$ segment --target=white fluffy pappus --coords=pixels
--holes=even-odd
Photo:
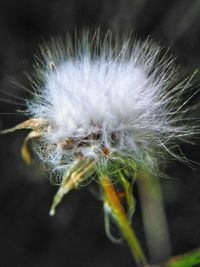
[[[168,52],[164,53],[163,49],[149,40],[142,42],[135,40],[131,36],[123,38],[113,38],[111,31],[104,35],[98,32],[92,33],[85,31],[80,35],[73,38],[68,37],[64,42],[54,40],[48,44],[42,47],[42,58],[37,59],[35,66],[36,74],[32,76],[31,81],[34,91],[34,98],[27,102],[27,110],[30,118],[41,119],[46,122],[42,129],[40,138],[36,143],[35,148],[40,157],[54,168],[60,170],[65,169],[79,156],[92,158],[98,162],[110,158],[115,159],[115,154],[133,157],[138,163],[151,169],[155,167],[160,157],[170,154],[175,155],[170,149],[177,145],[178,140],[186,140],[195,133],[196,129],[192,120],[188,115],[187,103],[191,100],[190,87],[190,79],[185,80],[179,77],[179,68],[174,64],[174,59]],[[183,99],[185,95],[188,99]]]

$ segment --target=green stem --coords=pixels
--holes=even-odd
[[[104,195],[104,201],[109,205],[112,214],[117,223],[118,226],[123,236],[127,242],[128,244],[132,254],[138,266],[147,266],[147,263],[146,258],[138,240],[133,229],[132,228],[129,222],[128,218],[120,201],[113,185],[108,176],[101,176],[100,179],[100,183],[103,189]]]

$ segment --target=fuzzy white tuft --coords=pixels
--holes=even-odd
[[[173,57],[164,54],[161,48],[148,40],[143,43],[138,41],[131,42],[131,38],[124,38],[122,42],[119,38],[115,40],[109,32],[103,39],[100,33],[91,34],[84,32],[81,38],[76,37],[75,43],[70,37],[63,43],[54,41],[42,49],[44,56],[42,65],[37,71],[40,77],[40,81],[32,81],[35,86],[35,98],[27,102],[29,113],[31,117],[44,119],[49,125],[43,133],[41,141],[44,149],[38,146],[37,150],[44,161],[49,162],[56,168],[70,164],[80,152],[85,157],[90,157],[96,160],[100,158],[105,147],[109,153],[108,158],[117,153],[133,157],[140,162],[150,166],[156,154],[166,150],[170,152],[171,147],[176,145],[177,140],[187,137],[193,133],[193,129],[186,124],[187,116],[186,101],[181,103],[181,98],[190,86],[190,81],[179,82],[178,69],[174,64]]]

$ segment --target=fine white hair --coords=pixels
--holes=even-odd
[[[177,144],[178,139],[184,139],[190,137],[195,131],[191,120],[189,126],[187,103],[189,99],[182,99],[190,89],[190,79],[182,80],[179,76],[179,69],[175,64],[172,56],[150,40],[142,42],[136,40],[131,36],[122,38],[113,36],[111,32],[103,35],[98,31],[92,34],[85,30],[81,35],[77,35],[73,38],[68,37],[66,41],[54,40],[42,47],[42,58],[37,59],[36,66],[37,76],[31,81],[34,88],[34,98],[26,102],[29,117],[45,119],[49,125],[43,133],[40,142],[36,142],[36,149],[40,157],[55,168],[61,169],[72,163],[79,153],[86,157],[92,158],[97,161],[101,159],[103,147],[108,149],[109,153],[106,157],[115,159],[115,155],[131,156],[140,163],[151,167],[157,162],[157,158],[165,152],[172,154],[171,148]],[[67,149],[64,144],[68,140],[72,140]]]

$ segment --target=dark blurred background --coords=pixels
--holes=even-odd
[[[139,39],[144,39],[150,35],[153,39],[166,47],[170,46],[172,51],[178,58],[184,70],[191,75],[200,65],[200,0],[104,0],[100,1],[84,0],[37,0],[33,1],[23,0],[0,0],[0,91],[0,113],[0,129],[8,128],[25,119],[21,114],[14,114],[16,110],[23,109],[21,98],[26,98],[27,94],[20,85],[30,88],[23,74],[26,62],[33,63],[34,55],[40,43],[52,37],[60,35],[64,36],[67,32],[71,33],[75,28],[79,30],[84,27],[95,28],[99,26],[104,30],[111,29],[115,31],[125,32],[130,29],[135,32]],[[18,132],[4,136],[0,136],[0,267],[66,267],[112,267],[135,266],[126,244],[120,245],[112,244],[107,238],[104,232],[103,212],[101,202],[92,195],[88,187],[72,192],[66,196],[53,218],[48,215],[52,199],[57,188],[49,183],[48,177],[44,174],[42,166],[35,160],[32,166],[26,166],[20,156],[20,148],[26,133]],[[171,162],[165,170],[171,179],[161,178],[163,188],[172,244],[173,254],[183,253],[200,245],[200,240],[200,167],[194,163],[192,168],[176,162]],[[199,162],[200,147],[198,140],[196,145],[181,145],[182,152],[191,160]],[[140,240],[145,248],[144,235],[142,225],[139,203],[137,201],[137,210],[133,220],[133,224]],[[20,98],[16,99],[5,94],[11,94]],[[197,72],[196,79],[198,84],[200,76]],[[13,80],[17,81],[17,85],[13,84]]]

